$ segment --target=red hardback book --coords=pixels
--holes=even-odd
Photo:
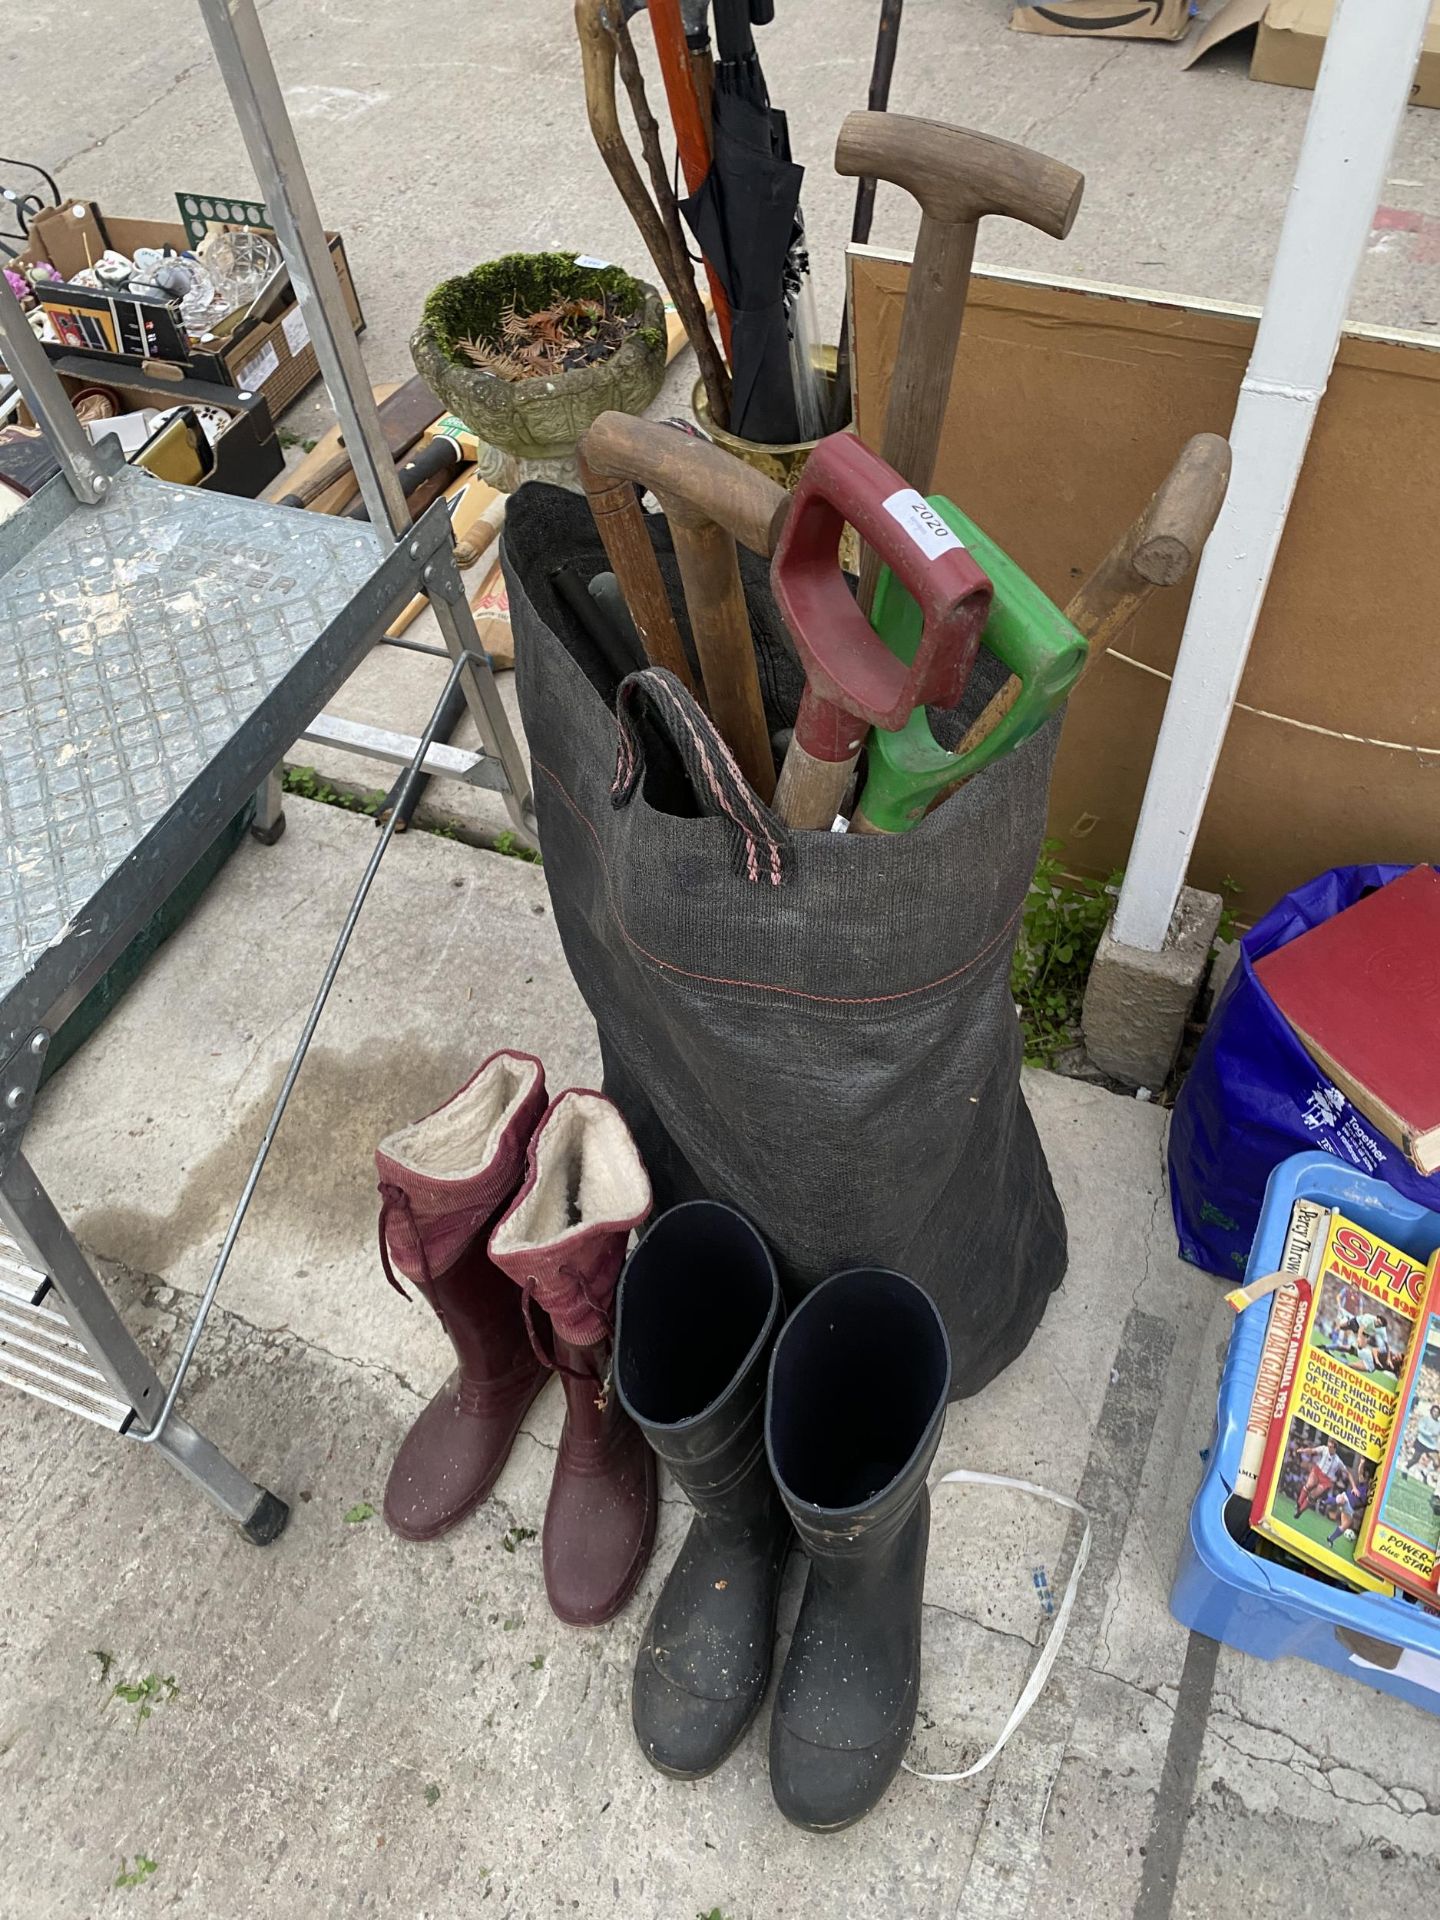
[[[1257,977],[1314,1060],[1361,1112],[1427,1175],[1440,1169],[1440,875],[1429,864],[1417,866],[1346,910],[1256,962]]]

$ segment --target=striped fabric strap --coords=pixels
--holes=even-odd
[[[611,792],[616,808],[627,806],[642,781],[645,767],[641,720],[646,717],[666,735],[684,767],[702,813],[725,819],[730,827],[735,871],[753,884],[783,885],[794,873],[794,848],[791,834],[753,792],[715,726],[674,675],[664,669],[650,668],[627,675],[616,692],[616,709],[619,737],[616,772]]]

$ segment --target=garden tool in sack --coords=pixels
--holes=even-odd
[[[961,784],[1028,737],[1065,701],[1086,668],[1158,588],[1180,584],[1193,570],[1223,501],[1230,473],[1230,449],[1223,437],[1208,433],[1192,437],[1138,519],[1127,529],[1062,612],[976,524],[945,498],[931,496],[928,504],[945,526],[965,544],[995,584],[995,601],[982,643],[1011,669],[1011,677],[969,727],[953,752],[940,744],[923,707],[895,732],[877,730],[867,742],[867,780],[852,820],[852,831],[903,833]],[[886,568],[877,582],[873,619],[886,644],[901,660],[912,660],[922,637],[923,612],[903,583]]]
[[[607,1093],[626,1115],[651,1175],[657,1208],[708,1197],[744,1212],[771,1247],[791,1303],[836,1271],[865,1263],[911,1274],[941,1309],[955,1357],[953,1393],[974,1393],[1024,1348],[1066,1266],[1064,1218],[1019,1083],[1020,1035],[1007,979],[1019,918],[1040,845],[1056,726],[1050,722],[910,834],[880,841],[790,831],[750,786],[708,716],[674,676],[652,669],[614,685],[550,583],[559,565],[593,576],[611,565],[583,499],[534,484],[512,496],[502,550],[517,641],[517,683],[535,770],[547,882],[567,960],[598,1025]],[[722,500],[714,511],[726,531],[756,549],[737,558],[764,718],[769,734],[793,726],[805,681],[765,578],[774,536],[763,514],[732,515]],[[692,671],[698,663],[669,528],[652,516],[644,526]],[[963,731],[1005,679],[1002,665],[982,652],[955,723]],[[668,456],[680,463],[691,444],[673,435]]]

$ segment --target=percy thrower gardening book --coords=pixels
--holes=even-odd
[[[1301,1559],[1359,1588],[1389,1592],[1393,1584],[1357,1564],[1355,1554],[1359,1530],[1376,1470],[1388,1443],[1410,1338],[1423,1295],[1425,1271],[1403,1252],[1337,1213],[1331,1216],[1313,1284],[1297,1283],[1301,1304],[1257,1484],[1251,1523],[1256,1531]]]
[[[1423,1284],[1424,1300],[1400,1384],[1390,1437],[1361,1526],[1356,1556],[1363,1567],[1433,1605],[1436,1598],[1437,1545],[1440,1541],[1440,1282],[1440,1255],[1432,1255]]]

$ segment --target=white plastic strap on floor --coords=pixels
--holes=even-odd
[[[953,1783],[971,1778],[985,1769],[997,1758],[1039,1697],[1062,1648],[1079,1585],[1090,1552],[1092,1532],[1089,1514],[1076,1500],[1024,1479],[958,1468],[942,1476],[936,1487],[948,1484],[980,1485],[1017,1491],[1033,1495],[1079,1515],[1085,1525],[1065,1591],[1040,1656],[996,1741],[980,1759],[960,1772],[928,1772],[904,1762],[904,1770],[919,1778],[934,1783]]]

